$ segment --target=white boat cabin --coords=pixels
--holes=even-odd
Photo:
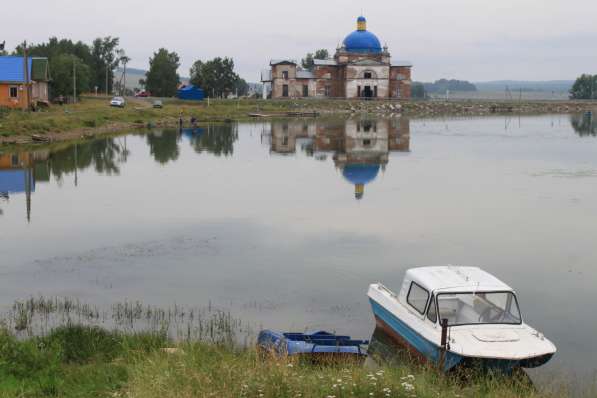
[[[476,267],[445,266],[415,268],[407,270],[401,289],[398,295],[380,283],[370,285],[368,293],[377,322],[383,324],[421,351],[432,350],[431,346],[425,346],[424,341],[431,343],[435,347],[439,347],[442,333],[441,320],[447,320],[449,332],[449,351],[462,356],[470,357],[521,360],[555,353],[556,347],[541,334],[523,322],[516,295],[513,289],[492,275]],[[431,352],[426,352],[427,356],[432,356]]]
[[[448,319],[448,326],[484,324],[502,324],[519,325],[523,322],[514,290],[492,275],[476,267],[439,266],[410,269],[406,273],[398,299],[405,306],[422,317],[426,316],[429,321],[437,323],[444,319]]]

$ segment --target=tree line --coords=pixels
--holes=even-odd
[[[27,49],[28,56],[48,58],[51,79],[49,83],[50,97],[73,95],[74,75],[76,72],[76,94],[96,91],[106,94],[112,93],[116,87],[120,91],[125,89],[120,82],[114,82],[116,68],[127,63],[131,60],[119,45],[119,38],[110,36],[96,39],[90,44],[68,39],[49,38],[47,42],[29,45]],[[190,71],[191,83],[205,90],[206,95],[216,97],[225,97],[231,94],[245,95],[249,88],[248,83],[235,72],[233,59],[217,57],[212,60],[205,61],[199,60],[194,63]],[[160,47],[149,59],[149,68],[144,79],[139,82],[154,96],[169,97],[175,96],[180,83],[178,71],[180,64],[179,54]],[[25,47],[22,43],[13,51],[13,55],[23,56]],[[3,50],[0,55],[8,54]]]
[[[199,60],[195,61],[190,70],[190,84],[203,89],[206,96],[221,98],[233,94],[241,96],[246,94],[249,88],[248,83],[235,72],[233,59],[217,57],[207,61]],[[169,97],[174,96],[180,83],[180,77],[177,71],[180,66],[180,56],[175,52],[171,52],[164,48],[160,48],[149,60],[150,66],[145,79],[141,79],[139,83],[154,96]]]
[[[79,41],[75,42],[69,39],[59,39],[52,36],[46,43],[34,44],[27,47],[27,56],[48,58],[51,77],[49,84],[51,96],[69,95],[73,94],[73,77],[75,72],[77,84],[76,90],[77,94],[92,91],[97,87],[98,92],[109,93],[113,89],[114,71],[121,62],[128,59],[123,50],[118,48],[120,38],[108,36],[95,39],[90,45]],[[23,56],[25,47],[24,43],[17,46],[12,54]]]
[[[572,99],[597,99],[597,75],[583,74],[577,78],[570,91],[570,95]]]

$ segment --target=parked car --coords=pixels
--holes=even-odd
[[[134,96],[139,97],[143,97],[143,98],[151,96],[150,95],[150,93],[146,91],[141,91],[139,92]]]
[[[110,103],[111,106],[115,107],[119,107],[124,108],[126,104],[126,102],[124,98],[122,97],[113,97]]]
[[[153,101],[153,108],[159,108],[159,109],[163,108],[163,104],[161,100],[157,100]]]

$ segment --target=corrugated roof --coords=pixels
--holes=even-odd
[[[313,73],[310,71],[302,70],[298,70],[296,75],[297,79],[311,79],[315,77]]]
[[[398,66],[411,67],[413,66],[412,62],[404,60],[392,60],[391,63],[392,66]]]
[[[338,65],[335,59],[314,59],[314,65],[319,66],[334,66]]]
[[[19,83],[24,83],[25,81],[23,63],[23,57],[17,56],[0,56],[0,82]],[[28,70],[31,80],[37,80],[44,81],[48,79],[47,58],[34,57],[28,59]],[[31,66],[35,63],[35,67]]]

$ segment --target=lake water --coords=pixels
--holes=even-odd
[[[594,372],[597,356],[597,319],[593,305],[597,300],[597,124],[585,116],[554,115],[533,117],[498,117],[463,119],[312,119],[204,126],[196,130],[161,131],[88,141],[75,146],[64,144],[50,150],[14,153],[0,151],[0,303],[5,306],[29,296],[67,296],[102,305],[128,299],[163,306],[175,304],[216,305],[257,326],[287,329],[326,328],[368,339],[375,327],[366,296],[368,283],[379,281],[398,291],[405,269],[413,266],[450,264],[479,265],[516,288],[525,320],[551,338],[560,350],[543,372],[565,369],[581,375]]]

